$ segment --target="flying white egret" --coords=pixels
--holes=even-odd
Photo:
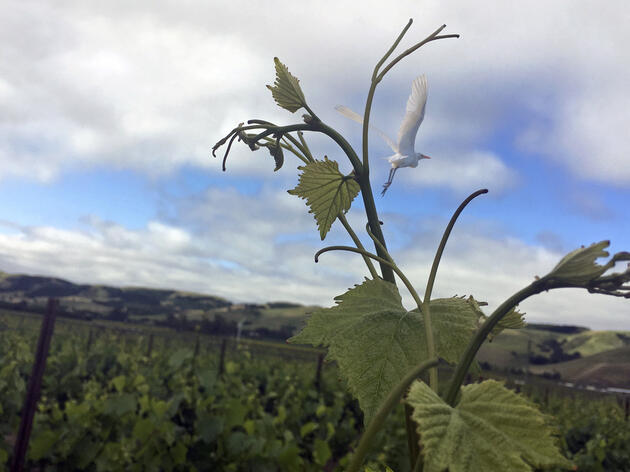
[[[383,186],[382,196],[387,191],[393,180],[396,170],[401,167],[417,167],[418,163],[420,159],[430,159],[429,156],[415,152],[415,139],[420,125],[423,120],[424,116],[427,97],[427,81],[425,76],[421,75],[413,81],[411,93],[408,99],[406,107],[406,113],[400,126],[398,134],[398,143],[396,143],[382,131],[375,127],[370,125],[387,143],[391,147],[395,154],[387,158],[391,165],[388,181]],[[343,105],[339,105],[334,108],[345,116],[363,125],[363,117]]]

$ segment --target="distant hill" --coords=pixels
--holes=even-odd
[[[577,383],[613,387],[630,388],[630,332],[581,330],[575,334],[565,334],[552,325],[550,330],[544,330],[540,324],[533,329],[505,330],[490,343],[485,343],[479,352],[478,360],[488,368],[515,373],[529,371],[538,375],[559,376],[563,381]]]
[[[542,366],[532,366],[531,371],[537,375],[558,373],[564,381],[573,383],[607,387],[630,388],[630,345],[618,348],[604,351],[585,357],[557,364],[550,364]]]
[[[214,334],[235,334],[239,322],[244,335],[285,339],[290,336],[303,321],[307,313],[316,308],[283,301],[276,301],[263,304],[238,304],[216,296],[166,289],[153,289],[142,287],[117,287],[101,285],[77,284],[60,278],[19,274],[0,273],[0,308],[39,313],[43,313],[49,296],[60,300],[58,315],[86,320],[98,319],[166,325],[178,329],[193,329],[197,327]]]
[[[97,285],[76,284],[59,278],[25,275],[13,275],[0,272],[0,301],[5,306],[26,309],[38,309],[44,306],[48,297],[59,298],[62,311],[82,317],[107,317],[119,310],[138,316],[163,314],[166,310],[178,313],[188,310],[212,310],[231,306],[232,303],[219,297],[169,290],[152,289],[139,287],[127,287],[123,288]]]

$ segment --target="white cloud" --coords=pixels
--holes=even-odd
[[[417,18],[400,48],[408,47],[445,22],[463,38],[428,45],[392,71],[378,87],[371,121],[395,137],[413,77],[425,72],[429,78],[428,112],[418,137],[418,149],[434,158],[415,169],[399,170],[394,184],[411,188],[441,187],[467,193],[478,187],[508,188],[518,181],[509,147],[515,144],[530,154],[530,164],[552,158],[578,177],[618,185],[630,184],[630,169],[624,153],[630,146],[628,89],[630,70],[624,49],[630,37],[626,2],[574,1],[569,9],[564,2],[503,2],[403,1],[393,6],[377,1],[355,2],[179,2],[162,0],[147,2],[0,2],[0,176],[0,180],[18,177],[48,182],[63,172],[96,166],[135,169],[154,177],[188,164],[219,173],[221,157],[210,159],[210,146],[238,123],[248,118],[265,118],[281,124],[301,119],[275,107],[265,84],[273,82],[273,56],[279,56],[300,79],[307,98],[322,118],[346,133],[358,148],[360,128],[333,112],[338,102],[361,110],[372,68],[410,17]],[[329,253],[315,266],[311,256],[321,246],[312,216],[305,213],[303,201],[267,187],[251,198],[235,190],[208,189],[207,193],[176,202],[176,215],[157,219],[136,230],[91,216],[80,229],[11,226],[11,232],[0,233],[0,263],[5,270],[54,274],[79,281],[171,287],[214,293],[236,300],[290,299],[324,304],[362,278],[361,259],[353,255]],[[495,235],[476,235],[473,227],[470,237],[450,242],[436,289],[440,296],[471,292],[495,304],[555,262],[562,254]],[[620,327],[621,301],[570,292],[549,294],[525,305],[534,320]],[[409,223],[394,242],[413,241],[415,245],[397,254],[414,279],[422,281],[434,254],[422,248],[435,246],[439,234],[425,244]],[[272,177],[272,160],[265,149],[253,153],[237,142],[228,165],[231,175]],[[339,160],[339,152],[322,136],[313,136],[313,150]],[[601,214],[602,199],[574,200],[586,212]],[[373,162],[389,153],[377,136],[370,140]],[[373,165],[374,189],[386,178],[388,167]],[[326,242],[341,240],[341,232],[335,228]],[[402,215],[385,215],[391,221],[407,219]],[[351,214],[360,229],[366,222]]]
[[[0,234],[0,266],[4,271],[54,275],[72,280],[115,285],[137,285],[172,288],[216,294],[233,300],[266,301],[281,299],[312,303],[322,303],[360,278],[360,258],[341,259],[339,254],[326,255],[320,264],[314,264],[313,253],[322,246],[317,239],[303,234],[315,234],[315,221],[304,210],[304,203],[281,192],[265,189],[253,199],[230,189],[224,192],[212,188],[194,200],[181,200],[175,222],[151,221],[143,228],[133,230],[116,223],[89,216],[82,219],[83,229],[63,230],[52,227],[21,227],[7,223],[13,231]],[[331,235],[333,239],[340,233],[337,227]],[[289,242],[277,242],[284,234]]]
[[[151,221],[144,228],[132,229],[91,216],[83,219],[81,228],[64,230],[51,227],[21,227],[4,222],[12,231],[0,234],[0,271],[53,275],[80,282],[172,288],[218,295],[236,301],[258,301],[285,300],[330,306],[334,298],[368,275],[358,255],[338,252],[326,253],[316,265],[312,254],[325,245],[349,242],[342,229],[335,227],[325,242],[318,240],[312,216],[305,213],[302,200],[266,188],[252,198],[231,189],[222,191],[211,189],[195,198],[180,201],[172,221]],[[436,280],[434,297],[473,294],[477,299],[488,301],[490,310],[533,280],[535,275],[543,275],[553,267],[563,254],[528,244],[516,239],[481,234],[474,225],[464,224],[457,227],[448,244]],[[627,301],[591,295],[575,290],[563,290],[526,301],[522,306],[530,321],[585,325],[595,328],[630,329],[630,321],[627,317]],[[442,225],[432,221],[430,226],[410,230],[408,245],[394,251],[394,257],[422,295]],[[405,225],[403,215],[393,215],[387,219],[396,226]],[[356,215],[350,219],[359,233],[363,223]],[[405,294],[404,298],[407,308],[414,306],[410,296]]]
[[[343,100],[363,100],[371,68],[411,15],[417,19],[401,47],[409,46],[446,21],[448,32],[460,32],[463,38],[429,45],[410,60],[397,67],[379,87],[375,104],[375,120],[398,123],[411,77],[426,71],[431,83],[427,119],[419,139],[439,151],[438,141],[477,154],[495,155],[495,168],[510,166],[486,141],[498,127],[510,123],[523,129],[522,143],[536,135],[535,148],[543,147],[580,177],[626,185],[630,179],[623,151],[628,145],[627,85],[630,73],[623,49],[629,34],[622,19],[629,14],[624,1],[601,3],[586,0],[572,3],[570,10],[562,3],[475,2],[474,6],[453,2],[401,2],[395,7],[379,2],[364,2],[359,10],[353,2],[337,2],[252,4],[248,2],[110,2],[106,4],[59,2],[53,7],[47,2],[9,3],[3,7],[0,32],[3,49],[0,56],[2,114],[0,118],[0,179],[15,176],[49,180],[66,168],[102,165],[138,169],[151,174],[165,173],[187,163],[218,171],[218,163],[207,158],[210,145],[238,122],[253,116],[284,122],[295,119],[275,108],[263,85],[273,80],[272,56],[279,55],[299,78],[308,97],[323,116],[333,119],[332,106]],[[234,160],[233,172],[256,174],[266,162]],[[468,165],[467,173],[479,174],[484,161]],[[513,120],[528,114],[525,124]],[[394,133],[396,126],[385,126]]]
[[[534,246],[513,238],[495,238],[480,234],[474,227],[458,226],[449,240],[437,274],[433,297],[446,297],[456,295],[472,295],[479,300],[487,301],[490,305],[484,310],[489,314],[506,299],[532,282],[535,276],[542,276],[549,272],[565,254]],[[520,310],[527,313],[526,319],[532,322],[581,325],[597,329],[629,329],[627,300],[606,296],[588,294],[585,290],[571,289],[562,289],[531,297],[520,305]],[[397,258],[405,263],[400,266],[411,279],[417,281],[416,287],[424,288],[435,249],[441,235],[436,232],[414,239],[414,246],[403,251]],[[413,303],[407,295],[405,299],[408,307]]]
[[[506,166],[502,160],[493,153],[481,151],[466,152],[446,151],[437,158],[427,161],[421,161],[418,169],[409,171],[398,171],[397,175],[408,174],[408,180],[419,183],[423,187],[444,187],[449,188],[458,193],[469,193],[473,190],[480,188],[492,188],[493,193],[498,193],[515,184],[517,178],[514,172]]]

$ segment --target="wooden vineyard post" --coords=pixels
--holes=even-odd
[[[10,472],[21,472],[23,469],[32,427],[33,420],[40,393],[42,380],[54,328],[55,318],[55,312],[58,301],[49,297],[46,314],[42,323],[37,348],[36,355],[28,385],[25,401],[22,409],[21,420],[18,435],[14,447]]]
[[[200,343],[200,337],[199,333],[197,333],[196,338],[194,352],[193,359],[197,360],[196,359],[199,353]]]
[[[148,343],[147,354],[146,354],[150,359],[151,355],[153,346],[154,338],[154,334],[152,333],[151,332]]]
[[[227,339],[226,341],[225,337],[222,341],[220,353],[219,367],[218,372],[218,377],[222,376],[224,372],[225,355]]]
[[[89,333],[86,348],[86,352],[89,353],[93,342],[93,330],[91,329],[90,328]]]
[[[317,370],[316,369],[315,386],[317,391],[320,392],[321,390],[321,377],[322,369],[323,365],[324,355],[322,352],[318,357]]]

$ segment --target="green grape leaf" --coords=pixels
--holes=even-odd
[[[325,155],[324,161],[315,160],[297,168],[302,171],[298,185],[287,193],[305,199],[307,204],[310,208],[309,212],[314,214],[320,233],[321,239],[323,240],[339,213],[348,211],[354,198],[359,194],[360,186],[352,176],[343,176],[338,169],[338,162],[329,160]]]
[[[111,382],[114,386],[117,392],[122,392],[126,383],[126,377],[123,375],[114,378]]]
[[[181,348],[174,352],[170,357],[168,361],[169,367],[176,369],[180,369],[186,361],[190,359],[193,355],[192,351],[186,348]]]
[[[474,307],[475,300],[472,296],[467,299],[463,297],[455,297],[431,300],[430,309],[437,352],[439,357],[452,364],[457,363],[460,359],[477,328],[477,314]],[[422,318],[423,328],[424,333],[424,322]]]
[[[207,412],[201,412],[196,422],[196,430],[198,433],[201,440],[209,444],[213,442],[221,432],[223,429],[224,423],[224,419],[213,415]]]
[[[412,417],[417,425],[417,430],[422,440],[422,453],[424,457],[424,472],[430,472],[499,471],[529,472],[535,469],[556,466],[569,469],[573,468],[573,464],[561,455],[555,443],[555,433],[549,425],[549,418],[541,413],[533,404],[523,397],[507,389],[500,382],[489,380],[484,382],[463,387],[460,402],[452,408],[425,384],[418,381],[413,383],[406,401],[413,407]]]
[[[133,438],[141,443],[145,443],[150,436],[152,435],[156,428],[153,422],[148,418],[140,418],[135,424],[132,431]]]
[[[428,358],[423,315],[417,311],[407,311],[402,305],[400,296],[396,286],[380,279],[367,279],[364,283],[335,298],[338,305],[313,313],[300,333],[289,339],[289,342],[328,347],[328,358],[336,361],[351,391],[358,400],[367,424],[391,389],[400,382],[409,371]],[[477,327],[477,315],[467,300],[457,297],[432,300],[431,305],[433,331],[438,356],[450,362],[458,361]]]
[[[183,442],[178,442],[173,446],[172,446],[170,450],[172,459],[176,465],[180,465],[185,464],[186,460],[186,456],[188,449]]]
[[[299,84],[299,80],[289,72],[287,67],[276,57],[274,59],[276,74],[276,78],[273,86],[267,84],[267,87],[272,93],[273,98],[279,106],[293,113],[306,105],[306,101]]]
[[[36,431],[30,442],[27,455],[29,459],[36,461],[43,459],[50,456],[54,453],[54,446],[60,436],[59,432],[46,429]]]
[[[325,466],[332,455],[330,448],[327,442],[319,438],[316,438],[313,445],[313,457],[316,463],[321,466]]]
[[[103,412],[106,414],[120,417],[128,413],[136,410],[137,404],[135,395],[131,393],[126,393],[122,394],[119,394],[106,399]]]
[[[318,426],[318,423],[312,422],[308,422],[301,426],[300,431],[300,437],[304,438],[306,436],[316,430]]]

